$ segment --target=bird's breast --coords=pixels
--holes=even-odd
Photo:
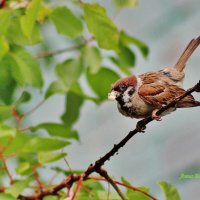
[[[120,112],[122,114],[128,117],[135,118],[143,118],[149,115],[150,115],[153,110],[153,107],[147,104],[141,99],[137,93],[135,93],[130,99],[130,101],[126,102],[122,101],[118,101],[118,109]]]

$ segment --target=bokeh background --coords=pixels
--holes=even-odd
[[[190,109],[181,109],[163,118],[162,122],[152,122],[147,128],[146,133],[137,134],[134,138],[130,140],[126,146],[119,151],[119,155],[115,155],[105,166],[109,174],[120,180],[122,175],[129,180],[133,185],[138,186],[144,185],[151,188],[151,193],[161,199],[165,199],[156,183],[162,180],[167,181],[177,187],[183,200],[194,199],[198,199],[200,195],[200,179],[186,179],[182,180],[178,177],[183,173],[188,174],[200,173],[200,137],[199,108],[192,108]],[[138,6],[134,8],[129,8],[118,13],[114,10],[110,0],[101,0],[97,1],[107,8],[109,14],[114,20],[118,27],[125,30],[131,35],[144,41],[150,47],[150,53],[148,59],[144,60],[136,48],[137,62],[136,66],[133,70],[133,74],[139,74],[147,71],[158,70],[167,66],[173,65],[189,41],[194,37],[200,35],[200,0],[179,0],[173,1],[161,0],[140,0]],[[79,130],[80,138],[80,142],[75,142],[66,149],[69,155],[67,159],[72,169],[86,169],[88,165],[110,150],[113,145],[121,140],[131,129],[135,128],[137,120],[126,118],[117,111],[116,103],[107,101],[100,106],[98,106],[91,102],[86,102],[82,108],[79,120],[74,127]],[[28,124],[37,124],[42,122],[59,121],[59,116],[63,113],[64,107],[64,96],[56,95],[49,99],[44,105],[30,116]],[[186,77],[184,87],[189,88],[200,79],[200,47],[193,55],[188,63],[186,71]],[[48,26],[43,29],[46,34],[45,41],[51,41],[50,46],[55,49],[66,47],[66,45],[61,38],[55,38],[55,30],[50,29]],[[50,65],[46,73],[46,88],[54,75],[53,69]],[[41,95],[33,91],[34,100],[27,107],[34,106],[36,102],[40,102]],[[64,55],[54,57],[55,61],[51,63],[52,66],[59,61],[61,61]],[[82,85],[88,93],[91,93],[90,89],[85,85],[85,80],[82,80]],[[63,168],[67,168],[65,161],[59,163]],[[63,4],[64,1],[52,2]],[[200,95],[196,94],[197,99],[200,99]]]

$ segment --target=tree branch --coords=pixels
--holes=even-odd
[[[60,54],[67,52],[69,52],[77,50],[81,48],[87,44],[93,41],[95,39],[92,37],[88,38],[90,39],[85,39],[81,44],[69,47],[68,47],[61,49],[53,51],[47,51],[39,52],[36,56],[36,58],[42,58],[49,57]]]
[[[115,182],[116,181],[113,181],[111,177],[108,175],[107,171],[101,168],[98,172],[101,176],[105,178],[113,187],[121,198],[123,200],[128,200],[123,193],[119,188]]]
[[[122,186],[138,192],[142,193],[147,196],[151,198],[153,200],[159,200],[157,199],[151,195],[144,191],[136,187],[123,183],[122,183],[118,181],[114,181],[115,184],[120,185]],[[89,178],[94,180],[101,181],[108,181],[104,178],[98,177],[89,176]]]
[[[10,184],[13,184],[14,181],[12,176],[9,170],[7,165],[6,160],[3,155],[2,153],[1,157],[2,163],[3,161],[4,168],[9,178],[10,182]]]
[[[128,133],[128,135],[117,144],[115,144],[113,148],[107,153],[93,164],[90,165],[87,169],[81,176],[73,175],[68,176],[66,179],[56,186],[49,190],[42,191],[40,194],[35,194],[31,196],[20,196],[18,197],[22,200],[32,200],[41,199],[45,196],[55,194],[60,190],[66,187],[70,189],[73,184],[73,183],[80,180],[80,177],[83,181],[88,179],[90,174],[94,173],[92,172],[97,172],[97,174],[106,161],[110,160],[110,158],[116,154],[119,150],[121,148],[135,135],[142,130],[146,129],[146,125],[152,121],[155,120],[150,116],[148,117],[143,119],[138,122],[136,128]],[[157,114],[160,115],[167,110],[172,107],[175,107],[178,102],[185,97],[190,94],[194,92],[199,92],[200,90],[200,80],[196,85],[186,91],[183,95],[179,96],[171,101],[171,102],[157,111]]]

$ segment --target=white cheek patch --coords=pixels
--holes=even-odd
[[[134,94],[134,93],[130,95],[129,91],[130,92],[131,89],[132,91],[133,87],[129,86],[131,87],[128,87],[126,91],[125,91],[123,95],[123,99],[125,103],[124,105],[127,107],[131,107],[132,106],[132,102],[131,101],[132,97]]]

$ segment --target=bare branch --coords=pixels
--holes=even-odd
[[[43,186],[39,178],[39,176],[36,170],[37,166],[33,166],[32,168],[33,174],[38,185],[40,192],[44,191],[43,190]]]
[[[105,178],[113,187],[121,198],[123,200],[128,200],[126,197],[117,185],[108,174],[107,171],[101,168],[98,172],[101,176]]]
[[[142,193],[147,196],[151,198],[153,200],[159,200],[157,199],[148,193],[138,188],[131,185],[129,185],[122,183],[118,181],[115,181],[113,180],[115,184],[120,185],[122,186],[138,192]],[[101,181],[108,181],[104,178],[98,177],[89,176],[90,179]]]
[[[4,166],[4,168],[9,178],[10,182],[11,185],[14,181],[12,176],[8,168],[5,157],[2,155],[1,154],[1,159]]]
[[[62,49],[57,50],[53,51],[49,52],[51,51],[47,51],[39,52],[36,56],[36,58],[42,58],[49,57],[60,54],[67,52],[69,52],[73,51],[78,50],[87,44],[93,41],[95,39],[92,37],[88,38],[90,39],[85,39],[84,42],[78,45],[73,46],[64,48]]]

